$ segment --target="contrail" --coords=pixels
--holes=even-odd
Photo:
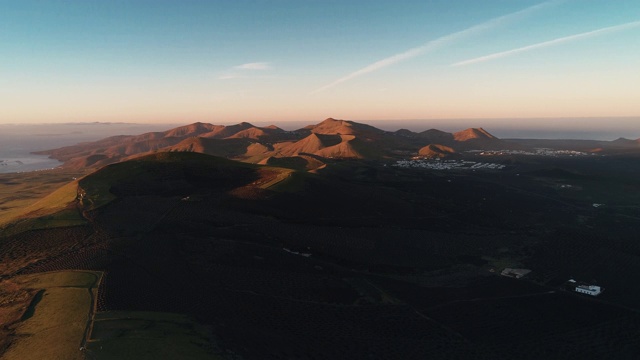
[[[488,55],[454,63],[450,65],[454,67],[469,65],[506,57],[516,54],[537,49],[548,47],[581,39],[599,35],[601,34],[619,31],[635,27],[640,26],[640,21],[636,21],[619,25],[607,27],[591,31],[559,38],[527,46]]]
[[[426,52],[431,51],[461,38],[478,32],[496,27],[503,23],[528,14],[546,7],[552,5],[565,1],[566,0],[551,0],[508,14],[491,19],[487,21],[460,31],[440,37],[425,44],[375,62],[363,68],[349,74],[329,84],[315,90],[310,94],[315,94],[362,75],[373,72],[397,63],[417,56]]]

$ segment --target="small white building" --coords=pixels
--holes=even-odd
[[[581,293],[593,296],[595,296],[599,295],[602,291],[601,287],[600,286],[590,285],[580,285],[576,286],[575,291]]]

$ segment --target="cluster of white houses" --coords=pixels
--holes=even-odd
[[[588,153],[579,151],[571,150],[560,150],[545,148],[537,148],[531,151],[523,150],[506,150],[508,149],[500,150],[472,150],[466,151],[470,153],[475,153],[484,156],[518,155],[539,156],[584,156],[589,155]],[[591,155],[595,155],[593,152]]]
[[[443,160],[439,158],[432,159],[425,159],[421,157],[415,157],[409,160],[399,160],[391,166],[403,168],[419,168],[435,170],[500,170],[505,168],[505,165],[494,163],[479,162],[463,160]]]

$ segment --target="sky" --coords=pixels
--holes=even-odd
[[[0,123],[29,123],[115,121],[146,123],[166,123],[264,121],[274,122],[301,121],[316,122],[328,117],[356,120],[431,119],[480,119],[493,119],[513,127],[564,127],[562,118],[608,118],[610,122],[584,123],[588,126],[636,127],[640,117],[640,6],[639,0],[415,0],[397,1],[366,0],[210,0],[206,1],[122,0],[0,0]]]

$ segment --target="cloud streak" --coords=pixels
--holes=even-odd
[[[267,62],[254,62],[252,63],[247,63],[235,66],[228,72],[217,77],[221,80],[226,80],[248,78],[262,78],[257,76],[253,75],[255,71],[263,71],[271,69],[271,65]]]
[[[497,27],[509,21],[511,21],[547,7],[565,1],[563,0],[551,0],[531,6],[521,10],[491,19],[482,23],[475,25],[460,31],[449,34],[428,42],[422,45],[378,61],[349,74],[315,90],[310,94],[315,94],[324,91],[342,83],[366,74],[374,72],[405,60],[413,58],[446,45],[467,36]]]
[[[267,70],[271,68],[268,62],[255,62],[253,63],[248,63],[236,66],[234,66],[235,69],[244,70]]]
[[[225,74],[218,77],[218,79],[222,80],[243,79],[263,79],[276,78],[276,76],[274,75],[263,75],[259,76],[253,75],[230,74],[229,74]]]
[[[577,40],[596,36],[604,34],[628,29],[640,26],[640,21],[636,21],[619,25],[602,28],[595,30],[563,37],[539,43],[518,48],[479,57],[458,62],[451,64],[452,67],[466,66],[479,63],[498,59],[530,51],[549,47],[566,43]]]

